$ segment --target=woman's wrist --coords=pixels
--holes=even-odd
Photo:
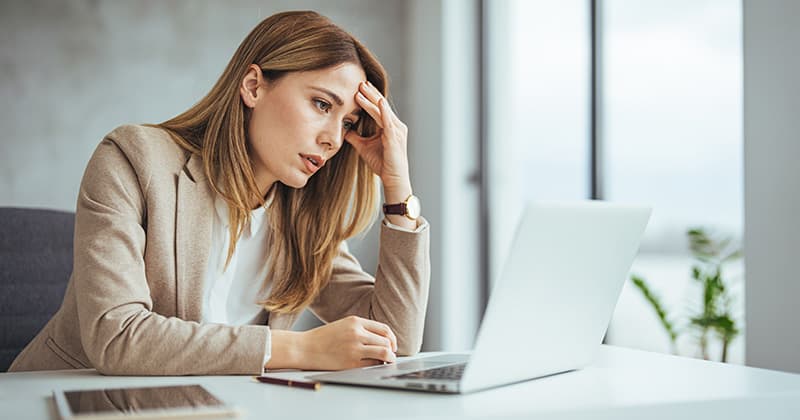
[[[271,330],[271,353],[269,361],[265,365],[265,369],[298,368],[302,368],[301,364],[303,359],[304,346],[304,339],[303,332],[299,332],[282,330]]]
[[[402,184],[388,186],[384,184],[384,198],[386,204],[395,204],[403,202],[411,195],[413,191],[409,182]],[[417,222],[408,218],[403,215],[385,215],[385,218],[393,225],[412,230],[417,228]]]
[[[384,195],[385,203],[390,204],[394,204],[402,202],[406,200],[408,196],[412,194],[412,188],[410,182],[404,182],[404,183],[388,185],[389,184],[384,184]]]

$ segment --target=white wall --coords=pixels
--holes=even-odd
[[[745,221],[746,307],[746,364],[754,366],[800,372],[800,276],[797,271],[800,254],[800,144],[800,24],[800,2],[792,0],[745,0],[743,4],[744,30]]]

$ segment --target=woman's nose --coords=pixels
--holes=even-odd
[[[344,139],[344,131],[339,127],[325,130],[319,137],[318,143],[324,146],[333,151],[339,150]]]
[[[328,151],[336,150],[338,142],[335,140],[330,137],[332,136],[320,136],[319,141],[318,139],[318,144],[322,145],[325,149],[330,150]]]

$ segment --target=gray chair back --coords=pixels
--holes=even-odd
[[[73,264],[74,213],[41,209],[0,207],[0,372],[5,372],[18,354],[41,329],[61,305]]]

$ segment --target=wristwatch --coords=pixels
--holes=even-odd
[[[421,204],[419,199],[411,193],[403,202],[394,204],[383,204],[383,213],[386,215],[402,215],[411,220],[415,220],[421,215]]]

